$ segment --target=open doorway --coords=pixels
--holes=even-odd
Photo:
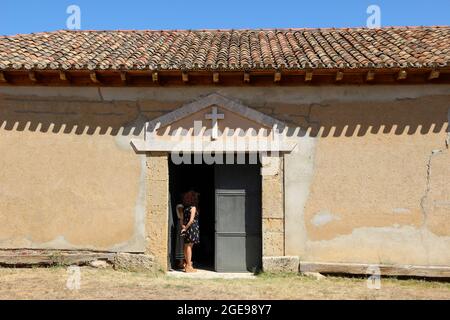
[[[172,222],[170,228],[169,241],[170,253],[170,263],[173,269],[177,267],[177,261],[180,257],[177,247],[177,218],[175,209],[177,204],[181,203],[181,196],[185,191],[193,190],[199,193],[199,209],[200,243],[194,246],[193,255],[193,260],[195,267],[208,270],[214,270],[215,244],[215,205],[214,201],[215,197],[214,192],[215,188],[214,181],[214,165],[198,164],[187,165],[185,164],[175,165],[169,159],[169,190],[170,194]]]
[[[199,193],[199,213],[200,243],[195,245],[193,251],[193,262],[195,268],[221,272],[253,272],[261,269],[262,263],[262,243],[261,186],[260,163],[252,164],[246,159],[243,164],[217,164],[213,165],[201,164],[184,164],[176,165],[169,159],[169,189],[171,202],[169,208],[169,250],[170,266],[174,269],[178,269],[177,263],[183,259],[182,240],[179,236],[178,221],[176,210],[176,206],[181,203],[181,195],[191,189]]]

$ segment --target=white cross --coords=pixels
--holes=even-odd
[[[211,114],[207,114],[205,115],[205,119],[210,120],[212,120],[212,139],[215,140],[218,138],[218,120],[224,119],[224,114],[219,114],[217,108],[218,107],[212,107],[212,112]]]

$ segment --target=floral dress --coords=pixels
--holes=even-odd
[[[193,223],[191,225],[186,231],[184,238],[184,242],[187,243],[192,243],[196,244],[200,242],[199,233],[198,210],[196,210],[196,212]],[[184,212],[183,221],[184,225],[187,225],[190,219],[192,206],[189,206],[184,208]]]

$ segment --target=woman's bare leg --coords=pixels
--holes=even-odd
[[[190,244],[186,244],[186,263],[185,272],[195,272],[197,271],[193,268],[192,261],[192,257],[193,243],[188,243]]]
[[[187,249],[188,245],[186,244],[184,244],[183,247],[184,258],[183,261],[183,267],[185,268],[187,264]]]
[[[193,265],[192,264],[192,244],[190,243],[186,244],[185,245],[185,254],[186,264],[189,266]]]

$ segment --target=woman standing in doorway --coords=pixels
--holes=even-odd
[[[198,200],[199,194],[196,192],[191,190],[183,195],[183,204],[184,208],[183,223],[181,232],[184,236],[184,253],[186,264],[185,268],[185,272],[193,272],[197,271],[193,268],[192,259],[192,253],[194,244],[198,244],[200,242],[199,233],[199,224],[198,219],[199,215],[198,206]]]

